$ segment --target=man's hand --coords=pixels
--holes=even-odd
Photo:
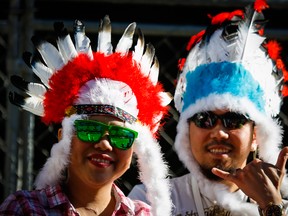
[[[284,147],[279,154],[278,159],[275,165],[269,164],[257,159],[254,160],[248,164],[242,169],[238,169],[231,173],[223,171],[217,168],[213,168],[212,171],[214,174],[228,181],[235,183],[247,196],[251,198],[257,202],[261,209],[263,209],[271,202],[275,204],[281,204],[282,200],[280,188],[283,178],[286,173],[285,169],[285,165],[288,158],[288,147]]]

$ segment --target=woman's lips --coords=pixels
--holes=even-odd
[[[92,154],[88,156],[89,161],[94,165],[98,167],[108,167],[114,162],[112,158],[110,156],[101,154]]]

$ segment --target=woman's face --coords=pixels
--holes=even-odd
[[[122,176],[129,167],[131,162],[133,151],[133,146],[126,150],[122,150],[112,146],[108,139],[109,133],[108,131],[98,142],[86,142],[79,140],[75,131],[71,143],[71,147],[70,162],[68,168],[68,181],[74,181],[95,187],[101,186],[113,182],[117,179]],[[94,120],[109,125],[115,125],[124,127],[124,122],[112,116],[100,115],[96,115],[94,116],[90,116],[89,120]]]

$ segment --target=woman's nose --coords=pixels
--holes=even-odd
[[[109,133],[107,132],[106,131],[98,142],[94,144],[94,148],[98,148],[104,151],[112,151],[113,149],[112,145],[110,144],[109,137]]]

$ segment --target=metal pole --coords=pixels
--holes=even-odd
[[[34,122],[35,118],[34,115],[27,112],[25,112],[23,116],[22,126],[23,130],[23,167],[23,184],[21,188],[31,190],[33,186],[33,171],[34,149]],[[34,11],[34,0],[26,0],[24,12],[24,18],[22,21],[22,29],[24,33],[24,38],[20,39],[23,43],[23,50],[31,50],[31,46],[28,45],[31,43],[30,39],[34,31],[33,27]],[[33,72],[25,70],[28,72],[24,74],[24,78],[28,81],[33,81]]]
[[[18,154],[18,148],[17,141],[19,126],[19,109],[13,105],[7,102],[7,110],[6,133],[6,149],[5,166],[4,195],[5,197],[16,190],[17,178],[17,172]],[[19,51],[18,37],[19,33],[19,19],[18,14],[19,10],[20,2],[19,0],[11,0],[10,3],[9,13],[8,20],[8,35],[7,58],[7,71],[8,77],[15,73],[19,72],[19,67],[17,66]],[[9,86],[7,92],[11,91],[11,86]]]

